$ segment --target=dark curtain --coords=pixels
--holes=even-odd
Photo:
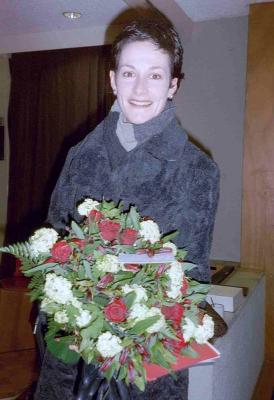
[[[46,217],[51,194],[62,167],[69,148],[78,142],[104,118],[113,101],[108,75],[110,63],[110,46],[105,46],[14,54],[10,60],[11,78],[11,90],[9,110],[10,154],[10,174],[7,224],[5,242],[9,244],[27,239],[33,230],[41,226]],[[2,277],[12,274],[14,267],[14,260],[4,256],[1,271]]]

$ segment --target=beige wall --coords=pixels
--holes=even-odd
[[[8,57],[3,54],[0,58],[0,117],[3,118],[5,126],[5,153],[4,160],[0,160],[0,246],[3,242],[4,228],[6,221],[7,200],[8,186],[8,170],[9,162],[8,164],[9,152],[8,140],[7,117],[8,103],[9,99],[10,83],[10,77],[9,70]]]
[[[221,172],[221,192],[215,227],[211,258],[240,261],[240,234],[241,212],[243,127],[244,120],[245,81],[248,21],[247,17],[238,17],[205,22],[195,23],[192,38],[185,46],[185,59],[184,66],[185,78],[176,97],[177,114],[186,130],[200,143],[211,151],[213,157],[218,164]]]

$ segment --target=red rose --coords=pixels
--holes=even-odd
[[[120,235],[120,243],[126,245],[133,245],[137,238],[138,233],[135,229],[127,228],[123,230]]]
[[[96,221],[94,222],[99,222],[103,217],[104,219],[104,215],[99,211],[95,209],[91,210],[91,211],[88,216],[89,220]]]
[[[98,225],[101,235],[104,240],[111,241],[117,238],[120,229],[120,225],[119,223],[108,220],[107,220],[100,222]]]
[[[181,321],[183,316],[184,310],[183,306],[181,304],[177,303],[175,305],[171,306],[162,306],[161,310],[167,320],[171,320],[175,328],[179,326],[180,326]]]
[[[67,242],[63,240],[64,241],[60,241],[54,244],[51,251],[52,257],[53,257],[55,261],[62,263],[66,262],[71,254],[72,253],[72,249]]]
[[[117,299],[104,308],[104,312],[107,319],[113,322],[121,322],[125,321],[127,312],[126,307],[124,303],[121,299]]]
[[[82,250],[83,250],[86,244],[86,241],[83,239],[73,238],[69,241],[75,244]]]

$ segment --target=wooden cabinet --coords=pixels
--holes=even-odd
[[[273,265],[274,255],[274,2],[269,3],[254,4],[250,7],[248,47],[247,70],[246,109],[244,147],[243,178],[242,224],[241,247],[241,266],[255,268],[265,272],[266,280],[266,358],[274,360],[274,269]]]
[[[9,278],[0,282],[0,353],[21,350],[30,349],[35,347],[34,337],[32,331],[32,325],[31,321],[32,313],[32,305],[29,298],[26,286],[26,282],[24,278]]]

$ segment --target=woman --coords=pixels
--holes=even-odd
[[[114,68],[110,72],[110,80],[113,91],[117,98],[109,114],[103,122],[79,144],[70,150],[66,162],[51,199],[48,220],[56,229],[63,229],[71,218],[79,220],[76,208],[77,203],[85,197],[90,197],[97,200],[105,199],[117,202],[123,200],[126,209],[132,204],[136,205],[141,214],[156,220],[163,234],[177,229],[180,232],[175,241],[178,246],[186,248],[188,252],[187,258],[198,265],[190,275],[201,281],[210,281],[208,261],[218,197],[219,173],[216,164],[205,154],[191,143],[175,117],[175,109],[172,99],[178,87],[181,76],[183,50],[178,35],[171,26],[144,20],[127,25],[115,41],[113,47]],[[77,366],[69,367],[55,360],[46,352],[36,395],[36,399],[56,400],[60,398],[71,399],[77,375]],[[159,399],[185,399],[187,391],[186,374],[182,373],[178,383],[167,385],[165,382],[147,390],[150,392],[139,397],[153,399],[153,392]],[[92,367],[85,367],[78,392],[78,399],[92,399],[88,389]],[[132,398],[139,398],[137,391],[132,391]]]

